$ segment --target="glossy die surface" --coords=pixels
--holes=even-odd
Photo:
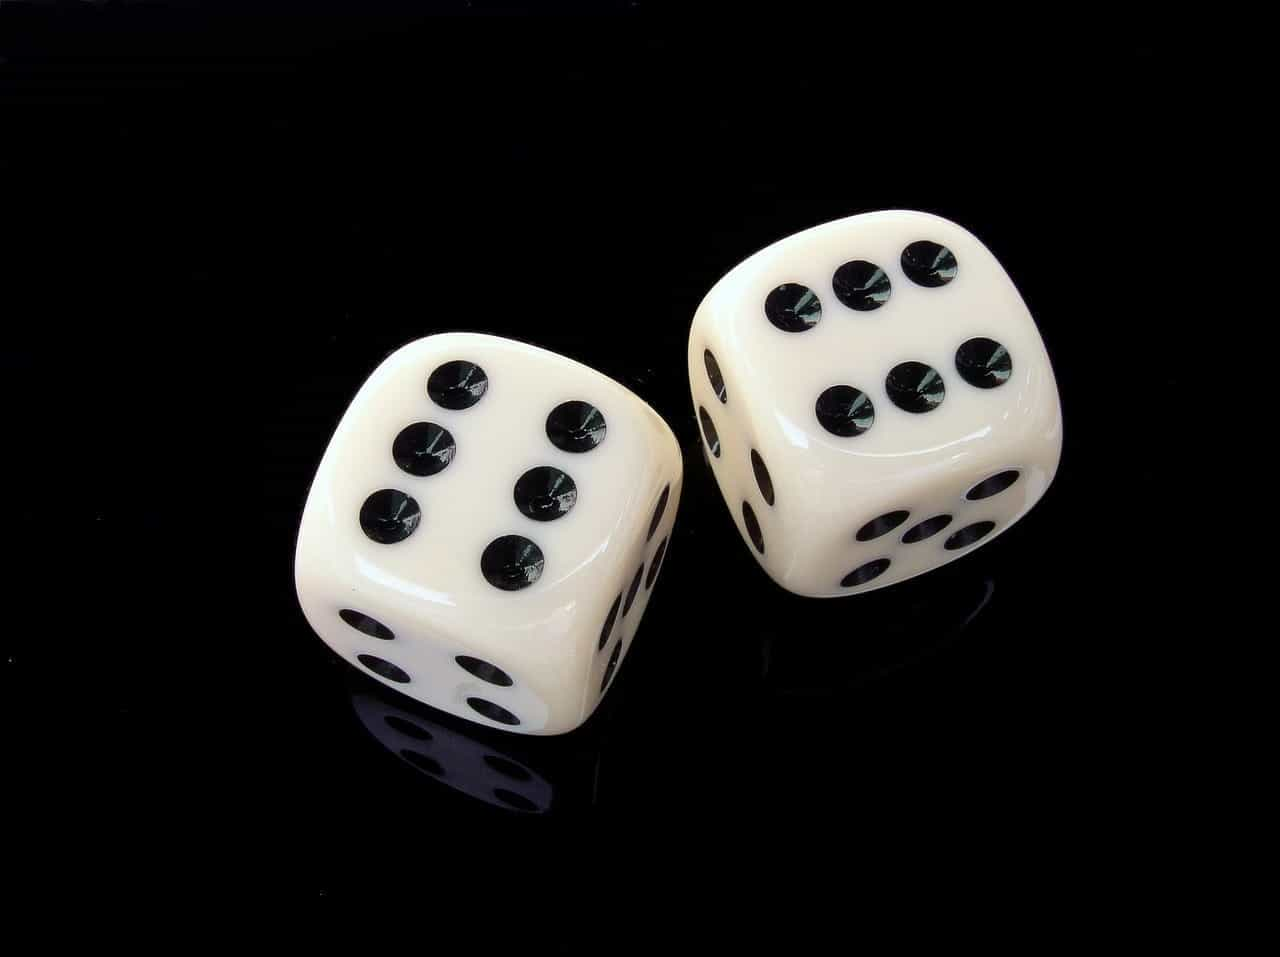
[[[702,301],[692,325],[688,356],[692,396],[714,475],[746,544],[773,580],[801,595],[829,597],[871,590],[909,578],[964,555],[1012,525],[1043,495],[1058,466],[1062,439],[1060,402],[1052,369],[1037,327],[1009,276],[988,249],[966,230],[942,218],[912,211],[886,211],[851,217],[803,231],[756,253],[721,279]]]
[[[678,445],[666,424],[638,397],[614,381],[570,359],[517,342],[477,334],[449,333],[418,340],[393,353],[375,370],[346,411],[321,461],[304,510],[295,560],[296,585],[303,613],[321,638],[348,661],[413,698],[469,720],[522,733],[551,734],[572,730],[595,710],[633,639],[663,557],[680,496],[682,469]]]

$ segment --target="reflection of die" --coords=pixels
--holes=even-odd
[[[554,801],[552,784],[516,757],[407,710],[399,708],[370,694],[355,694],[352,704],[362,724],[379,743],[422,772],[461,792],[486,803],[526,812],[541,813],[548,811]]]
[[[1013,284],[992,253],[962,227],[929,214],[893,211],[855,216],[800,232],[753,255],[720,280],[697,309],[689,341],[688,362],[693,398],[718,484],[739,528],[761,565],[781,586],[804,596],[835,596],[892,584],[948,562],[1008,528],[1042,496],[1057,468],[1062,440],[1060,405],[1053,372],[1036,326]]]
[[[661,563],[679,501],[682,471],[679,449],[669,429],[651,409],[623,386],[571,360],[521,343],[480,335],[456,333],[423,338],[391,354],[365,383],[338,425],[313,482],[301,523],[295,569],[300,602],[309,623],[336,652],[412,697],[469,720],[526,733],[558,734],[580,725],[598,705],[638,624]]]
[[[831,696],[836,692],[866,685],[925,660],[958,639],[989,603],[995,591],[995,581],[973,571],[958,571],[955,575],[942,574],[927,582],[914,583],[881,592],[858,603],[857,640],[850,642],[843,610],[832,612],[829,619],[819,610],[810,614],[802,635],[787,627],[760,636],[766,688],[778,696]],[[813,668],[813,661],[822,661],[822,668]]]

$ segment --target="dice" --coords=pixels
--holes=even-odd
[[[583,723],[597,706],[630,647],[663,560],[680,498],[683,471],[679,447],[668,426],[638,397],[607,377],[565,357],[521,343],[484,335],[453,332],[420,339],[391,354],[366,381],[341,419],[318,468],[304,508],[295,555],[296,589],[310,627],[339,655],[414,699],[482,724],[528,734],[561,734]]]
[[[849,217],[798,233],[758,252],[730,271],[708,293],[696,311],[689,338],[688,363],[693,401],[716,482],[752,554],[779,585],[802,596],[831,597],[872,590],[918,575],[989,542],[1025,514],[1045,492],[1058,466],[1062,440],[1060,403],[1052,368],[1034,321],[1010,278],[990,251],[959,225],[918,211],[887,211]]]

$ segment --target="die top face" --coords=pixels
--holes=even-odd
[[[522,343],[478,334],[450,333],[417,340],[389,356],[361,387],[335,431],[312,484],[299,535],[296,568],[299,595],[310,623],[327,642],[345,650],[345,639],[398,650],[383,665],[358,659],[370,670],[422,700],[474,719],[476,713],[502,727],[518,716],[520,731],[566,730],[591,712],[599,695],[597,640],[610,605],[634,573],[638,550],[658,544],[646,537],[665,487],[668,499],[679,494],[680,455],[674,437],[655,412],[621,385],[572,360]],[[470,688],[503,709],[467,704]],[[676,502],[664,503],[664,526],[669,526]]]
[[[1058,427],[1059,403],[1051,366],[1035,323],[1008,275],[990,251],[966,230],[940,217],[909,211],[887,211],[856,216],[803,231],[754,254],[725,276],[705,299],[699,319],[723,350],[714,356],[724,387],[736,393],[752,421],[774,420],[789,444],[838,469],[842,459],[857,458],[857,468],[840,473],[870,484],[975,452],[1049,437]]]
[[[1061,411],[1051,365],[1034,321],[1004,268],[976,238],[954,223],[922,212],[890,211],[856,216],[801,232],[758,252],[731,271],[707,294],[694,319],[688,358],[693,396],[721,488],[738,523],[761,562],[783,586],[803,594],[832,596],[886,585],[935,567],[1001,532],[1038,500],[1055,472],[1061,448]],[[1009,487],[970,497],[978,485],[1010,471],[1017,476]],[[770,465],[767,486],[750,476],[760,456]]]

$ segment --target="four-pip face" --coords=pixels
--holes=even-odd
[[[722,278],[703,300],[693,322],[687,353],[692,395],[717,482],[744,538],[763,567],[784,588],[807,596],[836,596],[889,585],[950,561],[1008,528],[1041,497],[1057,469],[1062,439],[1060,404],[1052,369],[1034,321],[1006,272],[980,241],[952,222],[919,212],[891,211],[856,216],[803,231],[755,254]]]
[[[666,551],[681,492],[682,464],[676,439],[658,415],[623,386],[570,359],[518,342],[476,334],[452,333],[419,339],[388,357],[361,388],[336,429],[311,487],[299,534],[295,570],[300,603],[311,627],[344,658],[414,698],[478,723],[531,734],[558,734],[578,726],[593,712],[629,649]]]

